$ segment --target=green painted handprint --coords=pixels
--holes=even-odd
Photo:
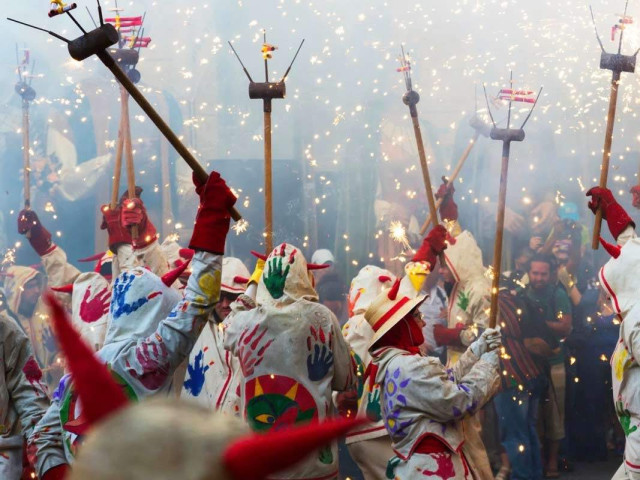
[[[376,388],[371,392],[369,392],[367,396],[367,400],[366,415],[368,419],[374,422],[377,422],[381,420],[380,392],[380,388]]]
[[[401,460],[398,456],[394,456],[388,461],[386,471],[386,478],[392,480],[396,478],[395,473],[395,469],[397,466],[401,461]]]
[[[631,427],[631,416],[628,410],[624,408],[623,402],[619,401],[616,404],[616,411],[621,425],[625,435],[626,436],[634,432],[638,429],[637,425]]]
[[[320,450],[319,457],[320,462],[324,464],[328,465],[333,463],[333,456],[332,452],[331,445],[327,445]]]
[[[469,296],[466,292],[462,291],[461,291],[458,296],[458,300],[457,305],[460,309],[466,312],[470,302],[469,297]]]
[[[270,294],[275,300],[283,297],[286,279],[290,269],[290,265],[287,265],[283,272],[283,257],[277,257],[272,259],[268,264],[266,275],[263,272],[263,281]]]

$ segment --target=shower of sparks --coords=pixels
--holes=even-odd
[[[237,222],[231,227],[233,231],[234,231],[236,235],[239,235],[247,231],[247,230],[249,226],[249,222],[243,218]]]
[[[406,229],[400,221],[391,221],[389,228],[389,232],[390,236],[395,242],[399,243],[406,249],[411,248],[408,240],[407,235]]]

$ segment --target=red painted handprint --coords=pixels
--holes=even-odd
[[[135,368],[128,368],[129,374],[138,380],[146,388],[150,390],[156,390],[164,385],[169,375],[169,369],[170,365],[168,360],[169,352],[161,337],[156,335],[155,341],[148,339],[139,344],[136,349],[136,358],[142,370],[140,375]]]
[[[111,297],[111,293],[107,286],[97,294],[90,300],[89,299],[91,292],[91,286],[89,286],[85,292],[80,307],[79,315],[82,320],[87,323],[92,323],[98,320],[109,311]]]
[[[260,364],[264,358],[264,354],[269,346],[273,343],[273,339],[260,344],[267,330],[266,327],[257,337],[255,337],[260,325],[256,325],[250,332],[249,328],[245,329],[240,338],[238,350],[238,356],[244,377],[248,377],[254,373],[254,368]]]

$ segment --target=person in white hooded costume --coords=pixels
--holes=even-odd
[[[300,250],[292,245],[284,243],[275,248],[266,259],[263,272],[258,283],[255,301],[251,297],[253,286],[232,305],[232,313],[226,318],[225,347],[239,359],[243,377],[241,381],[241,410],[251,429],[258,432],[276,430],[300,423],[325,419],[333,414],[332,391],[343,391],[355,385],[355,366],[351,359],[348,345],[342,337],[338,321],[329,309],[318,303],[318,297],[314,289],[307,263]],[[334,479],[338,474],[337,444],[335,442],[321,449],[295,467],[272,477],[279,479]]]
[[[113,376],[128,398],[137,400],[154,395],[166,395],[171,389],[172,374],[187,357],[219,298],[222,256],[230,219],[228,211],[236,199],[219,175],[213,172],[205,184],[195,183],[201,201],[190,245],[196,251],[192,263],[192,272],[182,298],[178,291],[170,287],[187,265],[160,278],[145,268],[137,267],[122,272],[114,282],[110,308],[111,319],[103,346],[96,354],[108,366]],[[68,374],[61,381],[54,395],[54,401],[46,415],[36,428],[30,439],[36,446],[39,441],[39,432],[62,427],[68,462],[72,462],[88,424],[71,378]]]
[[[240,416],[240,400],[239,391],[241,372],[238,358],[224,348],[224,338],[225,330],[222,323],[231,311],[230,306],[240,294],[244,293],[250,276],[248,269],[239,259],[232,257],[225,257],[223,261],[220,300],[216,305],[212,315],[197,341],[190,355],[182,391],[181,397],[185,399],[193,399],[203,406],[209,409],[236,416]]]
[[[617,245],[612,245],[600,238],[601,243],[612,257],[599,271],[600,284],[610,298],[614,310],[620,321],[620,329],[618,342],[610,360],[612,376],[613,399],[616,413],[626,438],[623,463],[613,477],[614,480],[640,480],[640,365],[637,360],[640,356],[640,277],[637,273],[640,263],[640,241],[635,232],[635,224],[623,208],[617,203],[610,190],[595,186],[586,193],[592,198],[588,205],[594,213],[600,208]]]

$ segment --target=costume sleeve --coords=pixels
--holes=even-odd
[[[465,352],[461,355],[457,361],[450,370],[451,370],[455,379],[459,380],[465,377],[469,373],[471,369],[479,359],[473,352],[471,348],[467,348]]]
[[[135,254],[140,264],[141,264],[150,269],[155,274],[158,276],[162,276],[170,270],[169,264],[166,256],[160,246],[159,242],[155,239],[152,243],[145,247],[135,250]]]
[[[407,408],[415,408],[424,412],[432,419],[439,422],[446,422],[460,419],[466,415],[470,415],[483,406],[483,402],[491,396],[499,386],[500,380],[497,370],[489,363],[479,359],[471,368],[467,374],[457,381],[451,371],[446,370],[438,360],[416,355],[400,357],[398,361],[407,362],[408,368],[399,375],[409,380],[406,388]],[[388,369],[393,370],[395,366],[393,361]]]
[[[623,246],[630,240],[637,237],[634,227],[630,224],[618,237],[616,240],[618,245]]]
[[[198,250],[193,257],[191,274],[186,287],[184,297],[173,309],[166,319],[161,321],[153,334],[124,349],[114,360],[113,365],[114,370],[125,371],[149,390],[154,390],[165,384],[167,379],[190,353],[216,303],[219,299],[220,289],[222,256]]]
[[[7,328],[8,333],[5,339],[5,362],[7,387],[11,400],[20,420],[23,437],[28,438],[34,436],[34,427],[42,420],[49,405],[49,399],[42,383],[42,375],[34,359],[27,337],[14,326],[10,324]],[[57,465],[66,463],[62,442],[60,427],[49,430],[39,430],[37,437],[37,470],[41,473]]]
[[[47,471],[55,466],[68,463],[63,448],[62,427],[60,421],[60,409],[58,401],[53,401],[33,430],[32,434],[28,437],[28,447],[36,449],[36,468],[39,478]],[[55,449],[50,447],[55,445]]]
[[[356,385],[356,371],[357,367],[351,354],[351,350],[349,346],[342,335],[338,320],[332,313],[331,315],[331,327],[332,335],[334,340],[332,349],[334,356],[334,373],[332,383],[333,390],[342,391],[347,390]]]
[[[75,267],[68,262],[66,253],[61,247],[56,245],[51,251],[41,257],[41,260],[48,278],[49,286],[61,286],[72,283],[81,272]]]
[[[122,272],[130,270],[139,264],[135,255],[133,247],[131,244],[123,244],[118,247],[112,261],[112,277],[114,280],[119,277]]]

